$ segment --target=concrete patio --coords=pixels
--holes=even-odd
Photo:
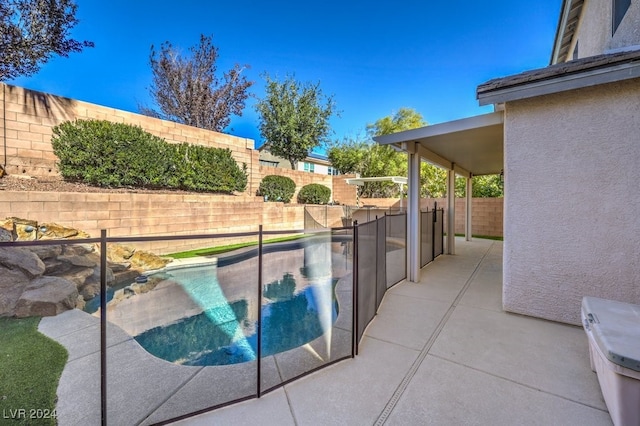
[[[368,328],[360,346],[360,355],[352,360],[344,361],[287,385],[262,397],[177,422],[176,425],[246,424],[275,425],[372,425],[376,424],[411,425],[612,425],[595,375],[590,368],[587,336],[581,328],[507,313],[502,310],[502,242],[476,239],[471,242],[456,239],[456,255],[443,255],[421,270],[421,283],[403,282],[388,291],[377,316]]]

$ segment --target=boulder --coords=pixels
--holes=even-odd
[[[4,266],[9,269],[18,269],[25,273],[30,278],[34,278],[43,274],[46,268],[42,260],[34,253],[24,248],[0,247],[0,265]]]
[[[4,227],[0,227],[0,242],[9,242],[14,240],[13,235],[11,231],[3,228]]]
[[[130,259],[129,259],[132,265],[132,268],[145,272],[146,271],[156,270],[164,268],[166,265],[172,261],[173,259],[163,258],[151,253],[140,251],[136,251]]]
[[[37,233],[38,226],[37,221],[30,220],[26,219],[16,218],[9,218],[12,222],[12,229],[15,234],[15,240],[24,241],[33,241],[37,239]]]
[[[80,288],[80,295],[85,301],[93,298],[100,294],[100,282],[92,282],[86,284]]]
[[[26,249],[37,255],[41,260],[45,261],[49,259],[55,258],[61,254],[63,250],[61,245],[55,245],[53,246],[35,246],[27,247]]]
[[[77,268],[69,269],[62,273],[56,274],[55,276],[59,277],[71,282],[79,289],[83,287],[86,284],[87,278],[91,277],[94,273],[93,268],[81,267],[75,267]]]
[[[128,263],[128,260],[132,257],[136,250],[132,247],[115,244],[109,244],[107,250],[107,258],[110,262],[117,263]]]
[[[28,285],[30,280],[20,269],[11,269],[0,265],[0,316],[13,316],[15,306],[24,290]]]
[[[76,286],[71,282],[60,277],[44,276],[35,279],[28,285],[20,298],[17,302],[15,308],[15,317],[41,316],[54,316],[76,307],[78,296],[78,292]]]
[[[57,260],[63,262],[68,263],[73,266],[80,267],[93,268],[99,265],[100,260],[90,257],[86,255],[63,255],[57,256]]]
[[[82,256],[86,255],[90,253],[96,253],[97,249],[95,245],[91,244],[72,244],[68,245],[65,245],[63,251],[63,255],[73,255]],[[99,255],[96,254],[96,255],[99,260]]]
[[[75,239],[90,238],[90,235],[83,231],[76,229],[67,227],[54,223],[41,223],[38,229],[38,239],[46,240],[59,239]]]

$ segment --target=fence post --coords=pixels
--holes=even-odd
[[[103,229],[101,230],[100,253],[100,329],[100,350],[101,388],[101,421],[103,426],[107,426],[107,342],[106,330],[107,300],[106,302],[107,294],[106,288],[107,286],[106,280],[107,268],[107,230]]]
[[[257,302],[258,309],[257,346],[256,350],[257,358],[257,398],[261,398],[261,357],[262,335],[262,317],[261,313],[262,303],[263,281],[262,273],[263,267],[263,224],[259,225],[258,248],[258,304]]]
[[[353,314],[352,323],[352,358],[358,354],[358,224],[357,220],[353,220],[353,241],[352,282],[353,280],[352,289],[353,305],[352,310]]]

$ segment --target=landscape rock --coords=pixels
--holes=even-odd
[[[69,245],[65,245],[63,250],[63,254],[68,255],[73,255],[82,256],[86,255],[90,253],[96,253],[97,249],[95,245],[91,244],[71,244]],[[99,255],[95,254],[98,256],[98,262],[99,260]]]
[[[49,246],[43,245],[27,247],[0,247],[0,316],[54,315],[77,306],[81,309],[86,302],[99,294],[101,278],[101,259],[99,245],[86,243],[67,244],[63,243]],[[143,272],[162,268],[172,260],[165,258],[127,246],[109,244],[107,253],[106,282],[108,286],[130,283]],[[0,241],[68,239],[90,238],[85,232],[53,223],[41,223],[31,220],[12,217],[0,221]],[[146,292],[153,288],[156,283],[150,283],[136,288],[136,292]],[[129,289],[130,294],[134,294],[133,290]]]
[[[80,267],[69,270],[64,271],[66,272],[59,274],[54,275],[61,278],[62,278],[75,284],[76,288],[80,289],[86,284],[87,278],[91,277],[94,273],[94,268]]]
[[[26,219],[16,218],[7,218],[11,221],[10,224],[12,230],[15,234],[15,240],[20,241],[33,241],[37,239],[37,221],[30,220]]]
[[[14,238],[12,232],[1,227],[0,228],[0,242],[9,242],[14,240]]]
[[[88,283],[81,287],[80,291],[80,295],[81,295],[84,301],[89,300],[99,295],[100,291],[100,282],[90,282],[92,283]]]
[[[58,245],[52,246],[36,246],[26,247],[26,249],[37,255],[40,259],[44,261],[48,259],[55,258],[60,255],[61,255],[63,251],[62,246]]]
[[[31,281],[16,304],[15,309],[15,316],[19,318],[33,316],[54,316],[76,307],[78,292],[75,285],[71,282],[60,277],[44,276],[35,279]]]
[[[0,265],[0,316],[12,316],[17,302],[30,281],[28,277],[21,271],[17,269],[11,269]]]
[[[58,239],[75,239],[90,238],[90,235],[83,231],[73,228],[66,227],[62,225],[55,223],[43,223],[38,227],[39,235],[39,239],[45,240]]]
[[[131,263],[133,268],[137,269],[144,272],[146,271],[162,269],[169,263],[173,260],[172,259],[164,258],[158,256],[151,253],[140,251],[136,251],[130,259],[129,259]]]
[[[22,271],[30,278],[34,278],[43,274],[46,268],[43,262],[35,253],[23,248],[0,247],[0,264],[10,269],[18,269]]]
[[[108,245],[107,255],[107,259],[111,262],[116,263],[128,263],[128,260],[132,257],[136,250],[134,248],[127,246],[115,244]]]
[[[93,268],[99,265],[99,259],[95,259],[88,256],[74,255],[63,255],[57,256],[57,260],[63,262],[68,263],[73,266],[76,266],[89,268]]]

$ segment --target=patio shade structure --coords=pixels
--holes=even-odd
[[[350,185],[354,185],[361,186],[368,182],[390,182],[395,183],[399,185],[400,193],[402,194],[403,185],[407,185],[408,181],[406,177],[394,176],[387,176],[385,177],[374,177],[358,178],[354,178],[346,179],[346,183]],[[359,197],[357,194],[356,201],[357,207],[359,207]],[[400,200],[402,208],[402,197]]]
[[[408,238],[407,277],[410,282],[420,282],[420,245],[419,241],[420,229],[420,163],[422,159],[448,170],[447,191],[448,204],[447,217],[447,254],[455,254],[455,176],[459,175],[467,178],[466,195],[466,221],[465,232],[467,241],[471,239],[471,211],[472,177],[477,175],[498,174],[504,170],[504,111],[497,111],[492,113],[475,116],[373,138],[380,145],[389,145],[408,154],[408,196],[407,219]]]

